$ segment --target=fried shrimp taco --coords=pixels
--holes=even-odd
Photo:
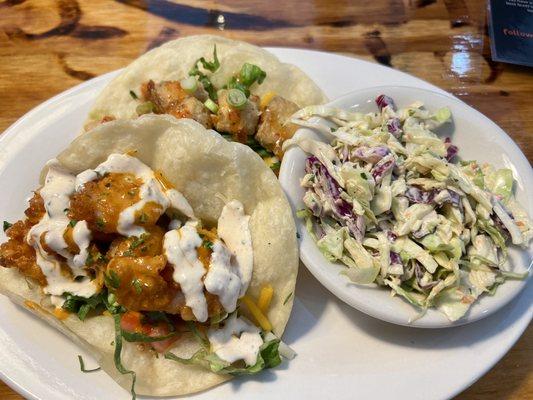
[[[259,47],[246,43],[209,35],[199,35],[174,40],[148,52],[133,62],[103,90],[90,112],[86,127],[115,119],[130,119],[146,113],[169,114],[179,118],[192,118],[207,128],[214,129],[231,140],[247,144],[262,156],[274,169],[279,168],[279,161],[282,156],[282,143],[294,134],[298,127],[287,122],[288,118],[301,107],[326,102],[326,97],[314,82],[298,68],[293,65],[280,62],[274,55]]]
[[[182,395],[206,389],[240,374],[251,374],[279,365],[282,354],[290,359],[291,351],[280,339],[290,314],[298,264],[296,233],[289,205],[274,174],[249,147],[225,139],[192,120],[150,114],[134,120],[120,120],[100,125],[78,138],[43,170],[42,184],[35,192],[22,220],[4,226],[8,240],[0,246],[0,291],[47,321],[91,353],[106,372],[127,390],[146,395]]]

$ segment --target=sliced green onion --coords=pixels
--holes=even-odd
[[[247,100],[245,93],[238,89],[230,89],[228,92],[227,97],[228,103],[233,107],[238,109],[242,109],[245,105]]]
[[[218,106],[213,100],[209,99],[207,99],[204,103],[204,104],[211,112],[216,114],[218,111]]]
[[[181,87],[188,93],[191,94],[195,93],[198,87],[197,81],[195,77],[193,76],[189,76],[189,77],[182,79],[180,82]]]
[[[148,101],[140,104],[136,107],[136,111],[138,115],[142,115],[150,113],[154,111],[154,104],[150,101]]]

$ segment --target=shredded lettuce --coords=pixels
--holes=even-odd
[[[254,374],[265,369],[276,367],[281,363],[281,358],[279,352],[280,339],[274,338],[263,343],[259,350],[258,356],[255,364],[250,366],[235,366],[219,358],[215,353],[211,352],[208,346],[203,346],[189,358],[182,358],[170,352],[165,353],[164,356],[167,359],[189,365],[197,365],[210,370],[215,373],[221,374],[240,375]]]

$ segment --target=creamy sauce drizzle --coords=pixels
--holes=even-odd
[[[111,154],[108,159],[93,170],[87,170],[78,175],[76,182],[76,188],[81,188],[84,184],[108,173],[130,173],[141,179],[143,183],[139,191],[140,200],[120,213],[117,226],[117,230],[121,235],[129,237],[134,236],[139,237],[146,232],[144,228],[135,224],[135,216],[139,212],[149,203],[155,203],[161,206],[161,213],[165,212],[168,208],[172,208],[180,212],[192,220],[194,216],[192,208],[182,194],[174,189],[165,190],[156,178],[152,169],[136,158],[123,154]]]
[[[247,290],[251,280],[253,269],[253,251],[251,234],[249,226],[250,216],[245,215],[242,203],[236,200],[232,200],[225,205],[218,220],[218,235],[224,241],[226,245],[236,258],[240,283],[239,297],[243,296]]]
[[[65,292],[84,297],[89,297],[96,293],[97,288],[91,281],[83,267],[87,258],[91,234],[85,221],[78,222],[73,230],[73,239],[80,251],[77,255],[72,255],[67,249],[67,244],[64,238],[64,233],[70,221],[66,215],[70,202],[70,196],[74,193],[76,177],[63,169],[57,160],[52,160],[46,164],[49,168],[44,185],[39,192],[44,202],[45,214],[39,222],[29,230],[26,240],[35,250],[37,263],[47,280],[47,286],[43,289],[45,293],[57,296],[61,296]],[[54,254],[47,253],[43,247],[41,239],[49,249],[64,257],[71,270],[73,277],[63,273],[61,269],[61,263]]]
[[[186,306],[190,307],[197,321],[207,322],[208,310],[204,290],[217,295],[225,311],[230,313],[235,311],[238,299],[246,293],[252,277],[253,265],[253,249],[249,223],[250,217],[245,215],[243,205],[237,200],[231,201],[224,206],[218,222],[218,234],[221,239],[214,241],[208,274],[198,257],[197,248],[203,244],[197,230],[198,223],[195,218],[192,208],[182,194],[174,189],[165,190],[150,168],[134,157],[118,154],[111,154],[108,159],[93,170],[86,170],[76,176],[65,171],[56,159],[48,163],[49,170],[44,185],[39,192],[43,199],[46,212],[41,221],[30,230],[26,241],[35,248],[37,262],[47,279],[46,293],[51,294],[54,305],[61,305],[64,299],[60,296],[67,292],[84,297],[90,297],[96,293],[97,288],[90,279],[85,269],[91,237],[86,221],[78,221],[72,229],[72,239],[79,249],[79,253],[74,255],[69,252],[64,234],[70,222],[66,214],[70,204],[70,197],[87,183],[109,173],[130,173],[144,182],[139,190],[140,200],[121,212],[116,230],[124,236],[139,236],[145,232],[143,227],[135,225],[135,216],[148,202],[160,204],[162,213],[171,208],[179,212],[190,220],[183,225],[177,218],[172,220],[163,242],[164,253],[168,261],[174,267],[173,280],[180,285]],[[221,359],[231,362],[242,359],[250,366],[256,362],[259,347],[263,344],[259,329],[234,315],[226,323],[224,328],[209,333],[213,349]],[[61,264],[55,255],[46,252],[41,241],[51,250],[64,257],[72,272],[72,277],[61,272]]]
[[[244,360],[246,365],[250,366],[256,363],[260,348],[263,342],[259,329],[241,317],[237,318],[235,313],[225,321],[225,327],[216,330],[210,329],[207,334],[213,351],[219,358],[230,363],[240,360]]]
[[[174,268],[173,278],[175,282],[179,284],[186,300],[186,305],[190,307],[197,320],[202,322],[208,319],[207,305],[203,291],[204,287],[208,292],[218,296],[220,302],[226,312],[230,313],[235,311],[238,298],[245,294],[251,280],[253,265],[253,253],[251,235],[249,227],[249,216],[245,216],[243,207],[240,202],[233,200],[224,207],[218,222],[218,233],[222,240],[216,240],[213,245],[209,268],[206,275],[204,265],[198,259],[197,248],[202,245],[202,240],[197,232],[197,222],[190,221],[180,228],[177,223],[171,222],[171,226],[177,226],[177,228],[165,234],[164,243],[165,255]]]
[[[198,234],[196,228],[196,223],[189,221],[181,228],[167,232],[164,237],[163,248],[168,261],[174,266],[173,277],[174,281],[179,284],[185,298],[186,305],[190,307],[196,319],[200,322],[205,322],[208,317],[207,303],[203,292],[204,286],[202,279],[205,273],[205,268],[198,258],[196,249],[202,244],[202,240]]]
[[[238,300],[242,285],[238,267],[232,253],[221,241],[217,240],[213,246],[213,252],[211,256],[210,267],[205,279],[204,284],[207,291],[218,296],[220,302],[226,312],[230,313],[234,311]]]

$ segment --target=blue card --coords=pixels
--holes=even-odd
[[[489,24],[491,39],[492,60],[509,63],[533,66],[533,0],[490,0],[490,19]]]

